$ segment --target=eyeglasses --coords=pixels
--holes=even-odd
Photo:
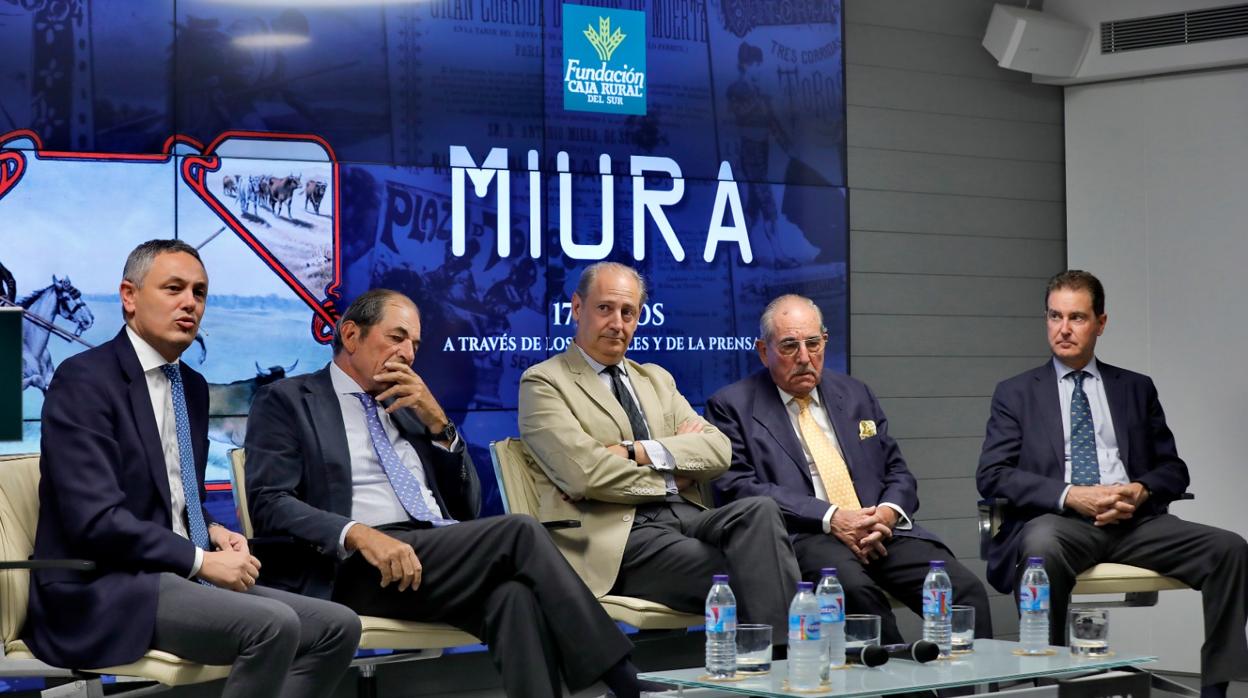
[[[786,357],[791,357],[799,353],[800,347],[804,345],[808,353],[813,356],[818,355],[822,352],[826,344],[827,338],[827,334],[823,335],[809,337],[802,340],[794,339],[789,339],[776,343],[776,349],[779,354]]]

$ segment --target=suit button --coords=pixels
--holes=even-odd
[[[632,517],[631,515],[624,515],[622,518],[624,522],[628,522],[631,521]]]

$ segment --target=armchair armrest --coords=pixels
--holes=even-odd
[[[1000,528],[1003,520],[1007,500],[1003,498],[986,498],[978,501],[977,506],[978,527],[980,538],[980,549],[979,556],[981,560],[987,560],[989,544]]]
[[[33,570],[40,569],[66,569],[80,571],[92,571],[96,566],[94,561],[78,559],[48,559],[32,560],[18,561],[0,561],[0,570],[19,569]]]

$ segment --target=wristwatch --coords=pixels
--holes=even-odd
[[[431,438],[437,441],[444,441],[449,444],[454,442],[457,435],[457,430],[453,422],[448,420],[443,430],[437,433],[432,433]]]
[[[619,443],[626,448],[628,459],[632,460],[636,463],[637,458],[636,458],[635,441],[627,440]]]

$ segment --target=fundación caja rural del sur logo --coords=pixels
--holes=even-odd
[[[570,4],[563,4],[564,109],[573,110],[638,115],[646,114],[646,54],[645,13],[640,11],[604,8]]]

